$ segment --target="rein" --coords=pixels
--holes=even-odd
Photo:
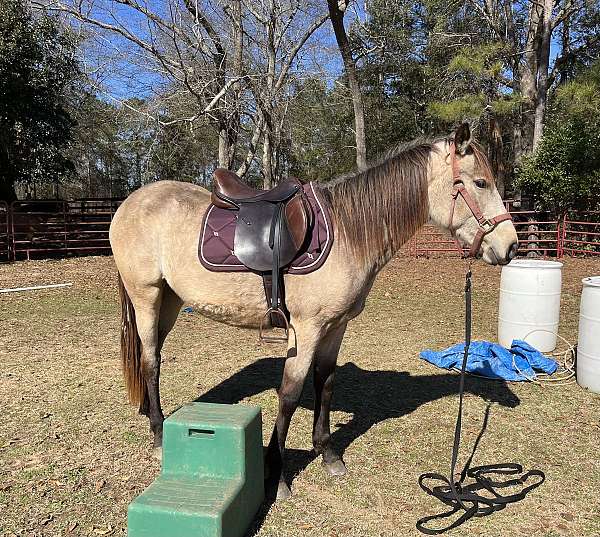
[[[457,200],[460,195],[470,209],[478,224],[478,230],[471,245],[468,255],[470,257],[475,257],[480,249],[484,236],[494,230],[497,225],[503,221],[512,219],[511,215],[507,212],[489,219],[484,216],[482,211],[477,203],[468,192],[464,184],[460,178],[460,169],[456,158],[455,145],[454,140],[450,144],[450,154],[453,178],[452,201],[448,228],[449,228],[454,239],[454,232],[452,229],[452,224]]]
[[[545,474],[539,470],[530,470],[524,473],[522,465],[515,463],[507,463],[484,465],[470,468],[470,465],[475,449],[462,470],[458,481],[454,481],[455,471],[460,445],[465,376],[472,331],[472,307],[471,283],[472,273],[469,266],[465,281],[465,346],[459,382],[459,406],[455,427],[449,478],[437,473],[423,473],[418,480],[420,488],[452,509],[441,513],[424,517],[417,521],[416,528],[423,533],[429,535],[437,535],[459,526],[473,517],[482,517],[503,509],[509,504],[524,499],[527,493],[541,485],[545,480]],[[465,511],[448,526],[441,528],[430,528],[426,526],[429,522],[447,518],[461,511]],[[526,485],[520,492],[504,495],[495,490],[516,485]],[[516,476],[502,481],[492,478],[492,476]],[[433,486],[428,485],[427,481],[441,482],[441,485]],[[467,477],[475,481],[470,484],[464,484]],[[481,495],[479,491],[486,491],[490,496]],[[526,486],[531,477],[536,480]]]

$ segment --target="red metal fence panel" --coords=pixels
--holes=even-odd
[[[423,226],[413,237],[405,247],[405,253],[417,257],[460,257],[463,253],[459,246],[454,241],[449,233],[443,231],[438,227],[433,224],[429,223]]]
[[[0,200],[0,262],[24,259],[101,254],[110,254],[108,232],[111,220],[122,200],[106,198],[64,201],[38,200],[13,202],[10,206]],[[511,212],[520,243],[518,255],[523,256],[533,252],[539,256],[560,258],[564,255],[600,255],[600,211],[569,215],[558,220],[545,213],[515,210],[510,202],[506,202]],[[449,234],[428,222],[404,247],[401,253],[415,257],[458,257],[462,253]]]
[[[101,199],[83,200],[63,201],[38,200],[13,202],[9,208],[12,215],[10,229],[12,244],[12,256],[14,260],[53,257],[65,257],[71,255],[111,253],[108,238],[108,231],[112,217],[120,202],[119,200]]]
[[[539,256],[548,257],[561,257],[561,240],[562,236],[561,223],[560,219],[555,219],[545,213],[533,211],[513,211],[511,214],[519,241],[519,248],[517,255],[522,256],[534,253]]]
[[[600,212],[596,211],[582,215],[565,216],[562,222],[561,247],[561,256],[564,255],[576,256],[581,255],[600,255]]]
[[[522,211],[512,210],[511,214],[519,240],[518,256],[525,256],[532,253],[538,256],[561,258],[567,247],[567,254],[586,253],[595,253],[600,247],[600,211],[595,217],[597,223],[593,222],[568,221],[554,218],[547,213],[532,211]],[[415,257],[456,257],[461,255],[461,251],[455,244],[449,233],[445,233],[429,222],[420,229],[404,248],[404,253]],[[587,229],[587,237],[595,237],[599,240],[594,249],[588,241],[581,247],[581,251],[577,249],[577,243],[571,235],[581,232],[575,229],[576,224],[584,228],[584,224],[590,227],[597,226],[593,229]]]
[[[8,262],[12,260],[11,251],[11,238],[9,224],[9,208],[7,203],[3,201],[0,201],[0,262]]]

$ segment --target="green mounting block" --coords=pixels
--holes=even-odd
[[[189,403],[178,410],[164,421],[162,467],[160,476],[128,506],[128,537],[242,537],[254,517],[264,498],[264,482],[261,411],[259,407],[205,403]]]

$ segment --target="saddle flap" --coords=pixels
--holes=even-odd
[[[258,272],[264,272],[272,270],[273,264],[273,250],[270,245],[271,228],[274,215],[277,210],[277,205],[269,203],[244,204],[240,208],[235,232],[234,247],[235,255],[247,267]],[[287,218],[283,218],[281,231],[280,264],[281,268],[288,265],[294,258],[298,252],[296,245],[296,240],[291,234]]]

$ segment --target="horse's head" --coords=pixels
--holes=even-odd
[[[441,227],[449,230],[462,246],[471,248],[471,255],[481,255],[486,262],[493,265],[508,263],[516,254],[518,243],[517,234],[504,206],[496,186],[487,158],[472,141],[469,125],[464,122],[457,130],[453,138],[436,143],[437,152],[433,152],[431,176],[428,184],[429,213],[432,220]]]

